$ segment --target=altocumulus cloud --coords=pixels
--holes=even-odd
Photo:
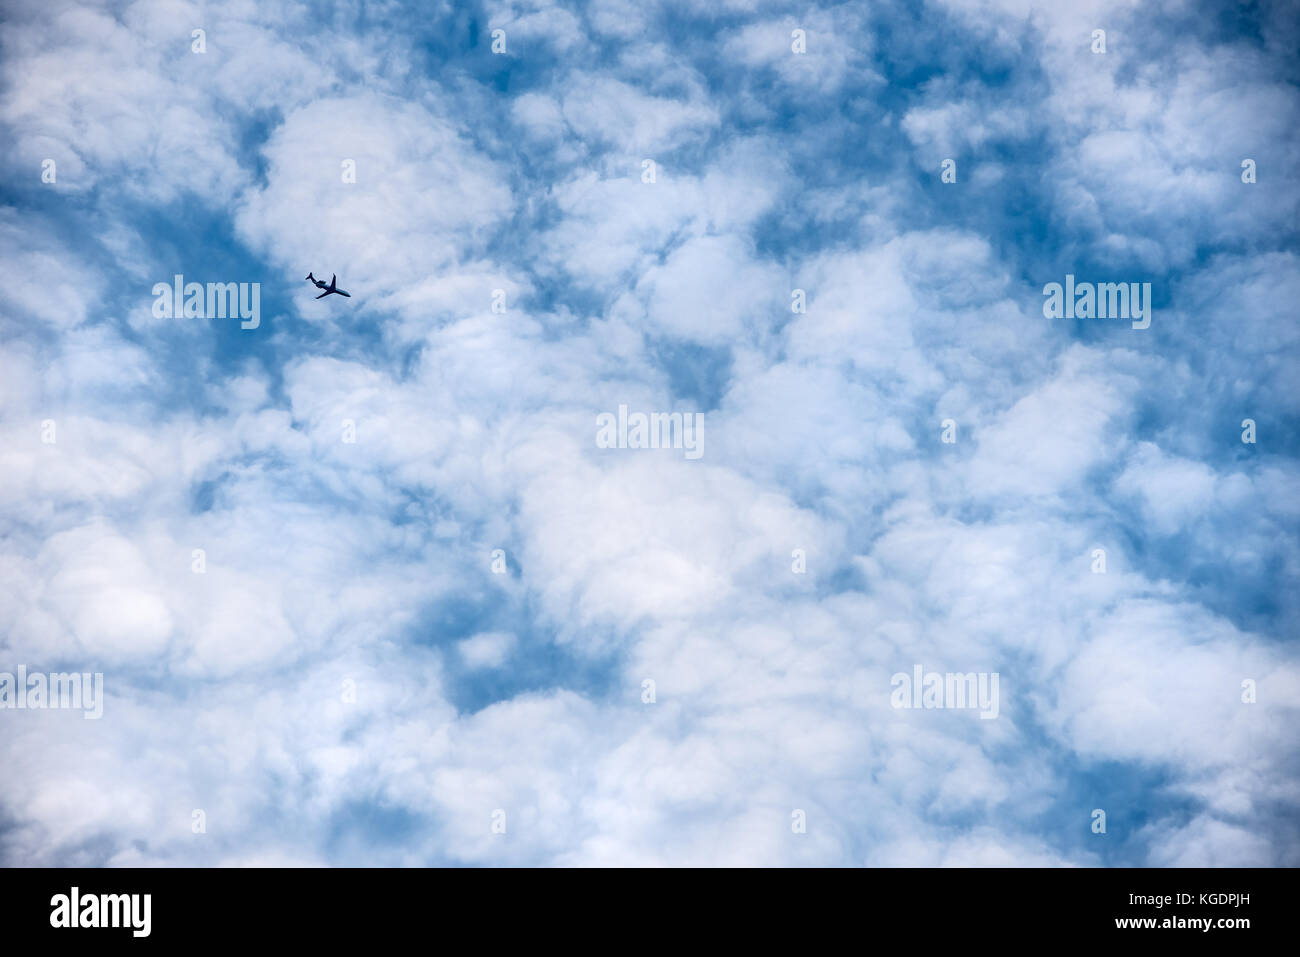
[[[785,5],[592,1],[393,7],[12,3],[1,28],[5,298],[0,323],[0,668],[104,673],[104,718],[0,709],[0,860],[9,864],[1297,864],[1297,476],[1297,28],[1280,3],[1232,15],[1113,2]],[[1153,324],[1042,318],[1042,286],[1065,277],[1153,284]],[[261,325],[152,317],[150,287],[179,273],[195,281],[261,283]],[[1000,675],[999,714],[890,706],[890,678],[915,666]],[[704,455],[595,445],[595,417],[619,408],[704,413]],[[353,300],[310,300],[300,276],[338,271]]]

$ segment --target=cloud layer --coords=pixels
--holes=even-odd
[[[974,3],[839,5],[512,2],[413,10],[300,4],[17,4],[2,27],[0,252],[8,266],[0,337],[0,671],[103,672],[107,701],[97,722],[67,710],[0,709],[0,861],[7,864],[1298,865],[1298,468],[1296,28],[1279,3],[1216,19],[1177,5]],[[1044,319],[1042,286],[1065,278],[1152,283],[1156,311],[1149,330],[1122,321]],[[154,317],[151,288],[179,273],[196,282],[260,282],[262,322]],[[999,715],[891,706],[891,675],[925,671],[999,674]],[[703,453],[596,446],[597,415],[703,412]],[[306,271],[337,276],[354,298],[313,300]]]

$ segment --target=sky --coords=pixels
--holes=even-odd
[[[778,2],[88,3],[13,0],[0,17],[0,259],[0,672],[103,674],[102,717],[69,708],[0,707],[0,863],[7,865],[760,866],[1300,866],[1299,441],[1300,21],[1287,3],[959,0],[792,5]],[[1150,321],[1046,316],[1044,287],[1067,280],[1149,287]],[[922,673],[998,675],[997,711],[897,706],[893,676]],[[183,282],[258,284],[258,319],[159,315],[159,292]],[[694,416],[700,453],[598,441],[597,421],[620,411]],[[316,300],[308,271],[351,292]]]

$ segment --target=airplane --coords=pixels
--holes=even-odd
[[[323,298],[332,293],[341,295],[350,298],[350,293],[340,289],[336,288],[336,276],[332,276],[331,281],[327,284],[322,280],[316,279],[310,272],[306,279],[313,282],[316,287],[325,290],[321,295],[314,298],[318,299]]]

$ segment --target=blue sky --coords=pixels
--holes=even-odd
[[[0,333],[0,671],[102,671],[107,699],[99,722],[61,711],[0,710],[0,860],[6,864],[1293,865],[1297,858],[1298,375],[1298,29],[1285,4],[940,2],[813,5],[596,1],[584,4],[11,4],[0,24],[0,119],[6,135],[0,215],[7,292]],[[890,707],[890,678],[915,667],[1000,675],[1000,714]],[[152,287],[181,273],[187,281],[260,283],[261,322],[154,316]],[[1079,281],[1151,283],[1153,321],[1043,318],[1043,285]],[[704,453],[597,446],[596,418],[619,409],[703,414]],[[314,301],[309,269],[353,293]]]

